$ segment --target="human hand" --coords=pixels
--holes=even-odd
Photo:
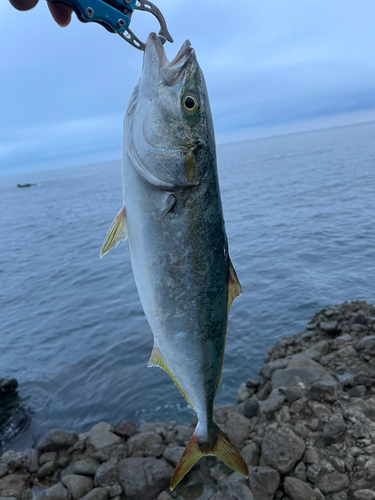
[[[47,2],[50,11],[53,18],[59,26],[64,27],[68,26],[71,20],[72,11],[69,7],[62,3]],[[38,0],[9,0],[12,6],[19,10],[24,11],[32,9],[38,2]]]

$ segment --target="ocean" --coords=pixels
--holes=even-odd
[[[17,450],[30,446],[46,431],[59,428],[85,431],[100,420],[114,424],[122,418],[131,418],[138,424],[147,421],[172,421],[186,424],[194,415],[165,371],[147,366],[153,343],[151,332],[142,310],[133,279],[127,245],[123,242],[100,261],[99,252],[107,230],[122,204],[120,161],[82,167],[46,171],[0,178],[0,377],[16,377],[20,384],[19,392],[33,412],[31,424],[7,445]],[[359,299],[375,304],[375,123],[363,124],[224,145],[218,148],[218,168],[231,258],[243,288],[243,295],[234,302],[229,317],[226,353],[221,384],[216,400],[217,404],[235,404],[238,386],[249,377],[256,377],[269,348],[279,337],[301,331],[315,312],[328,305]],[[37,183],[29,188],[19,189],[17,183]]]

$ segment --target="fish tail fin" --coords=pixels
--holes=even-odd
[[[211,436],[211,442],[203,442],[199,440],[199,422],[197,427],[186,448],[180,460],[175,469],[170,486],[170,490],[173,490],[199,459],[204,456],[213,455],[221,459],[224,463],[235,471],[240,473],[248,477],[248,469],[246,464],[241,456],[230,442],[223,432],[213,422],[213,440]]]

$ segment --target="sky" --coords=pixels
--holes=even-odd
[[[227,0],[153,0],[163,13],[175,42],[166,46],[167,56],[172,59],[186,38],[190,39],[206,78],[218,144],[267,136],[375,120],[375,1],[371,0],[241,0],[232,3]],[[40,0],[36,8],[27,12],[19,12],[13,9],[7,0],[0,0],[0,175],[119,159],[122,147],[122,122],[130,95],[141,74],[142,53],[95,23],[81,24],[75,16],[67,28],[59,28],[49,15],[45,0]],[[158,31],[158,23],[150,13],[135,12],[130,28],[144,41],[150,31]]]

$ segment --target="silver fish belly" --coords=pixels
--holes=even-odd
[[[219,385],[224,354],[228,312],[232,301],[242,292],[229,257],[217,173],[215,144],[212,120],[204,78],[190,43],[186,41],[174,60],[168,61],[161,43],[154,33],[147,40],[141,79],[131,97],[124,123],[123,180],[124,205],[110,228],[102,248],[102,256],[124,235],[128,240],[132,266],[137,288],[145,314],[154,336],[154,346],[148,366],[159,366],[166,370],[198,417],[197,427],[175,471],[171,484],[172,490],[201,456],[214,454],[235,470],[247,475],[246,464],[213,420],[213,403]]]

